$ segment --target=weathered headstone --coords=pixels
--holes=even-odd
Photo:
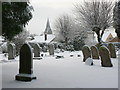
[[[15,49],[15,44],[11,43],[9,43],[8,46],[8,60],[14,59],[15,57],[16,50]]]
[[[41,47],[37,44],[35,44],[34,47],[34,57],[40,57]]]
[[[53,44],[49,44],[48,46],[49,52],[50,55],[54,55],[54,45]]]
[[[108,50],[109,48],[111,58],[116,58],[116,54],[115,47],[111,42],[109,45],[108,43]]]
[[[111,62],[110,54],[109,49],[105,46],[101,46],[99,50],[99,52],[101,59],[101,65],[104,67],[112,67],[113,66]]]
[[[89,58],[87,58],[85,62],[85,64],[90,66],[93,65],[93,59]]]
[[[29,44],[25,44],[21,47],[20,51],[20,55],[19,66],[19,73],[20,74],[16,75],[15,79],[19,81],[32,81],[30,80],[35,79],[37,78],[33,76],[33,61],[32,56],[33,58],[32,53],[32,51],[30,45]]]
[[[84,45],[82,49],[83,57],[83,62],[85,62],[87,58],[91,58],[91,51],[88,45]]]
[[[0,45],[0,55],[2,53],[2,49]]]
[[[42,49],[43,52],[47,52],[47,46],[43,46]]]
[[[99,52],[97,47],[95,46],[91,46],[91,49],[92,59],[99,59]]]

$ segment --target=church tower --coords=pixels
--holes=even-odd
[[[46,30],[45,28],[44,34],[52,34],[52,31],[50,26],[49,19],[47,19]]]

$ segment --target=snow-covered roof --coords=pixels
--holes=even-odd
[[[44,35],[40,36],[36,36],[34,37],[35,39],[31,41],[28,42],[37,43],[50,43],[55,37],[56,36],[52,34],[48,34],[47,36],[47,40],[45,40],[45,36]]]
[[[110,27],[106,29],[102,37],[102,41],[106,41],[106,40],[110,34],[114,37],[112,38],[116,37],[115,29],[112,27]]]
[[[105,32],[102,37],[102,41],[106,41],[106,40],[110,34],[113,35],[109,32]]]

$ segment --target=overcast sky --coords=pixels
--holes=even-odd
[[[33,17],[30,21],[28,27],[27,25],[27,30],[31,31],[30,32],[30,33],[34,33],[39,35],[43,32],[44,32],[46,26],[47,18],[49,18],[50,22],[51,28],[54,29],[54,22],[56,18],[65,13],[71,14],[72,12],[73,14],[72,10],[74,6],[72,5],[76,3],[76,2],[80,2],[83,0],[31,0],[31,2],[30,0],[31,4],[33,7],[34,8]]]
[[[30,21],[28,27],[27,25],[27,30],[29,30],[31,34],[32,33],[37,34],[39,35],[44,32],[44,31],[46,27],[47,18],[49,18],[51,27],[54,31],[54,27],[55,19],[59,17],[60,15],[65,14],[73,14],[73,11],[72,11],[74,7],[74,4],[80,2],[81,4],[83,0],[30,0],[31,4],[33,7],[34,8],[33,17]],[[111,0],[114,1],[118,1],[116,0]],[[87,0],[90,1],[92,0]]]

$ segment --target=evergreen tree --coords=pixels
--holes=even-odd
[[[84,31],[81,32],[76,35],[75,35],[73,43],[74,49],[74,50],[78,50],[77,51],[82,49],[82,48],[85,44],[85,40],[86,36]]]
[[[32,17],[31,9],[32,10],[33,10],[32,5],[31,7],[29,1],[25,2],[3,2],[2,5],[2,36],[6,37],[4,38],[10,41],[12,40],[14,36],[15,36],[21,32],[23,31],[23,29]]]
[[[116,2],[113,12],[113,16],[114,24],[115,32],[116,32],[118,37],[120,38],[120,1]]]

